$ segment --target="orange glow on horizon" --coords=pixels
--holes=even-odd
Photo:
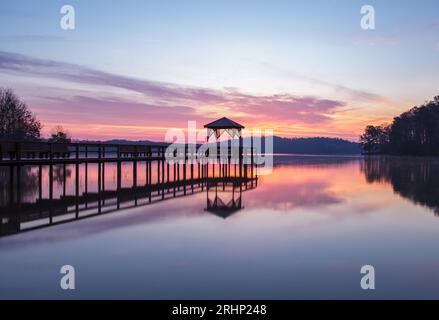
[[[60,124],[69,132],[73,139],[88,140],[107,140],[116,139],[139,140],[164,141],[166,133],[169,129],[174,129],[181,130],[187,135],[188,127],[143,126],[119,124],[110,125],[108,124],[86,124],[62,123]],[[357,142],[367,122],[361,125],[354,123],[345,126],[339,125],[318,125],[314,127],[297,124],[298,125],[286,126],[280,123],[276,124],[267,124],[255,122],[245,124],[246,128],[243,133],[244,136],[249,135],[252,130],[273,130],[273,135],[286,138],[315,137],[328,137],[345,139]],[[51,129],[60,123],[54,122],[45,124],[42,133],[43,136],[49,136]],[[203,135],[205,131],[202,124],[197,123],[197,135]],[[377,121],[376,124],[389,123],[390,121]]]

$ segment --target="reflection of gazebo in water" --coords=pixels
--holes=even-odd
[[[209,196],[209,188],[207,188],[207,206],[204,210],[225,219],[229,217],[235,213],[243,208],[242,203],[242,185],[239,186],[239,192],[234,191],[237,187],[233,184],[231,185],[231,189],[227,188],[222,188],[218,192],[218,184],[215,185],[215,190],[213,200]],[[231,199],[224,200],[227,196]]]

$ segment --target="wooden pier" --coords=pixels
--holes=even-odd
[[[257,154],[253,148],[229,147],[224,150],[216,146],[207,150],[198,145],[182,145],[176,150],[168,152],[168,145],[162,144],[149,145],[133,144],[79,143],[18,142],[0,142],[0,169],[7,172],[8,197],[0,205],[0,236],[77,220],[123,209],[203,192],[212,188],[223,190],[230,189],[238,194],[256,187],[258,176],[255,159]],[[29,171],[36,177],[35,196],[34,202],[23,199],[23,190]],[[122,176],[122,166],[130,168],[131,185],[127,187],[122,184],[127,181]],[[89,173],[91,166],[97,175],[96,190],[91,191]],[[55,193],[55,170],[59,170],[61,179],[61,192]],[[106,177],[110,168],[115,175],[116,184],[108,187]],[[73,190],[67,188],[67,170],[72,170]],[[218,198],[209,202],[209,192],[207,210],[215,213],[212,204],[218,203]],[[240,196],[238,201],[233,201],[235,210],[241,202]]]

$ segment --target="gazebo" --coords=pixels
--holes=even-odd
[[[228,142],[229,146],[227,150],[227,154],[220,154],[223,152],[219,149],[219,160],[226,159],[226,163],[220,163],[219,169],[224,173],[227,172],[230,176],[231,169],[229,165],[228,168],[226,164],[233,160],[235,167],[235,176],[237,163],[239,167],[239,178],[247,178],[247,162],[243,164],[244,154],[242,131],[246,127],[226,117],[224,117],[203,126],[207,129],[207,145],[209,142],[210,137],[214,136],[218,140],[226,132],[231,138],[233,141],[236,138],[240,139],[238,148],[232,146],[232,141]],[[250,150],[251,164],[251,175],[253,178],[253,167],[254,163],[253,150],[253,137],[251,137],[251,146]],[[249,148],[246,148],[246,157],[248,157],[247,153]],[[215,157],[218,157],[218,152],[217,150]],[[208,173],[208,162],[206,169]]]
[[[238,123],[226,117],[222,118],[205,125],[204,128],[207,128],[207,141],[213,135],[215,135],[216,139],[219,139],[224,132],[226,132],[233,138],[237,137],[242,138],[241,132],[245,127]]]
[[[246,127],[226,117],[224,117],[203,126],[207,129],[207,143],[209,143],[210,137],[214,135],[217,140],[226,132],[232,139],[238,138],[239,140],[238,152],[235,156],[234,161],[239,161],[239,172],[241,177],[242,171],[243,143],[242,136],[242,130]],[[228,150],[226,157],[230,159],[233,157],[230,148],[230,154]],[[220,168],[221,171],[221,165]],[[236,165],[235,168],[236,171]]]

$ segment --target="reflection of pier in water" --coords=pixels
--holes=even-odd
[[[207,192],[207,210],[213,213],[224,210],[218,197],[218,189],[224,192],[231,190],[233,197],[232,206],[236,212],[241,206],[242,192],[257,187],[257,168],[253,160],[254,156],[253,152],[240,148],[236,150],[229,148],[226,154],[219,152],[215,156],[215,160],[193,157],[201,151],[184,146],[181,151],[175,151],[173,155],[176,161],[167,161],[166,146],[145,146],[85,145],[74,144],[73,156],[40,158],[27,157],[23,159],[1,159],[0,164],[2,171],[2,198],[0,198],[0,236],[27,231],[95,216],[123,209],[146,205],[169,199],[190,195],[201,192]],[[30,201],[22,198],[25,193],[35,193],[35,197]],[[123,177],[123,169],[126,165],[130,166],[130,173]],[[107,176],[112,174],[115,181],[109,187]],[[209,189],[216,190],[215,199],[211,200]],[[91,182],[90,171],[97,175],[96,180]],[[129,174],[131,186],[123,186]],[[60,186],[59,195],[55,191],[55,183]],[[237,161],[232,161],[235,150],[238,155]],[[73,188],[67,186],[73,181]]]

